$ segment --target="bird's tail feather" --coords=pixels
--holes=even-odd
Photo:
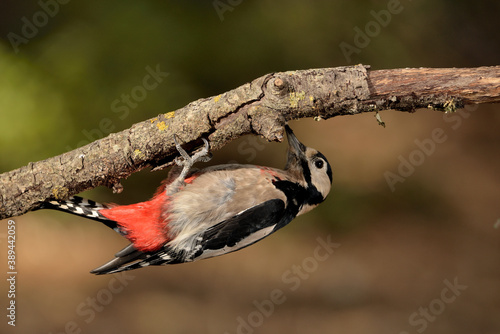
[[[120,272],[126,270],[135,269],[133,268],[128,268],[148,257],[147,254],[138,250],[131,244],[122,250],[115,254],[115,258],[109,261],[103,265],[91,271],[91,273],[98,275],[108,274]]]
[[[173,251],[168,247],[166,247],[161,251],[146,253],[148,252],[142,252],[138,250],[131,244],[115,254],[115,258],[90,272],[97,275],[117,273],[119,272],[137,269],[152,265],[157,265],[174,264],[184,262],[182,255]]]
[[[101,222],[110,228],[123,235],[123,233],[115,221],[111,220],[107,218],[98,211],[109,208],[109,206],[87,199],[82,198],[77,196],[73,196],[68,198],[67,200],[54,200],[42,203],[40,209],[52,209],[61,211]]]

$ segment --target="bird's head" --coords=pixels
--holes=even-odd
[[[285,125],[289,146],[287,162],[285,169],[307,188],[311,189],[315,188],[322,196],[323,201],[330,191],[332,182],[332,168],[324,155],[316,150],[312,148],[307,147],[298,140],[289,126]]]

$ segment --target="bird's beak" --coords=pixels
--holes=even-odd
[[[307,161],[305,154],[306,148],[296,137],[293,132],[288,125],[285,125],[285,128],[287,135],[289,146],[286,167],[285,165],[285,169],[290,171],[294,170],[300,174],[302,167],[302,161]]]
[[[288,140],[289,146],[289,152],[299,157],[303,156],[305,153],[306,148],[297,138],[294,134],[291,128],[287,125],[285,125],[285,128]]]

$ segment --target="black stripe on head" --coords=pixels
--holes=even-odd
[[[316,205],[324,201],[323,195],[313,186],[309,186],[306,188],[302,186],[297,183],[285,180],[277,180],[272,183],[287,196],[287,202],[286,211],[291,213],[295,217],[302,207],[303,205],[307,204],[312,205]]]
[[[311,172],[309,168],[308,161],[305,159],[300,159],[300,162],[302,170],[303,175],[305,180],[308,185],[312,185]]]
[[[327,166],[327,174],[329,178],[331,184],[333,182],[333,178],[331,165],[330,164],[325,156],[320,152],[318,152],[315,156],[315,157],[319,157],[323,159],[326,162]]]
[[[312,184],[311,172],[309,168],[308,161],[309,160],[304,159],[300,159],[300,162],[304,178],[307,184],[311,186]],[[331,166],[326,158],[322,153],[318,152],[310,159],[313,160],[316,158],[320,158],[324,160],[326,164],[327,169],[326,172],[329,178],[331,184],[333,180],[332,170]]]

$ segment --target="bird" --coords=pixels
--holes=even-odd
[[[197,170],[191,169],[194,163],[208,161],[211,157],[208,141],[203,138],[204,148],[190,156],[181,146],[174,134],[174,142],[181,157],[176,158],[169,175],[150,200],[128,205],[103,204],[76,196],[63,200],[51,200],[43,203],[41,208],[59,210],[101,222],[127,239],[131,243],[116,254],[114,258],[90,272],[97,275],[109,274],[152,266],[185,263],[227,254],[251,245],[284,227],[296,217],[310,211],[325,200],[332,186],[332,168],[325,156],[317,150],[307,147],[299,141],[289,126],[285,124],[288,143],[287,161],[283,170],[271,167],[243,164],[224,164]]]

